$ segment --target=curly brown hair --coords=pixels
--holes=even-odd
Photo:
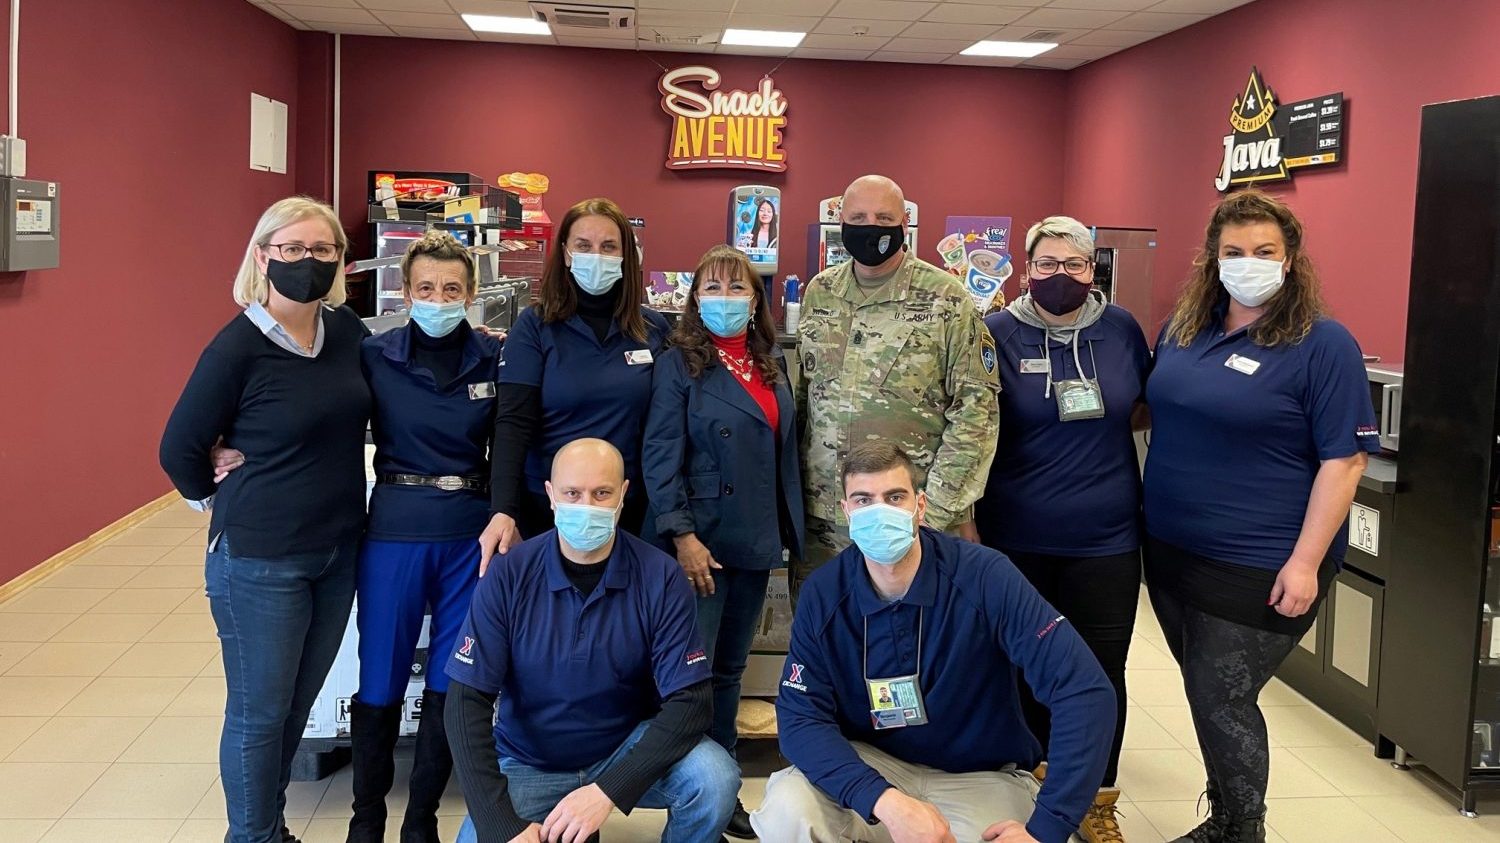
[[[636,241],[628,220],[615,202],[606,198],[595,198],[578,202],[568,209],[558,225],[555,240],[544,267],[537,301],[533,306],[538,309],[544,323],[564,321],[572,317],[576,311],[578,298],[576,288],[564,259],[572,227],[582,217],[596,215],[610,219],[618,227],[622,262],[621,292],[614,316],[624,334],[639,342],[647,339],[647,325],[642,310],[645,299],[645,292]]]
[[[1221,306],[1228,295],[1219,281],[1218,260],[1221,233],[1225,226],[1268,222],[1279,226],[1284,240],[1289,268],[1283,285],[1266,304],[1264,314],[1249,327],[1248,333],[1253,343],[1266,347],[1299,343],[1308,336],[1315,322],[1325,314],[1318,277],[1304,246],[1304,231],[1301,222],[1286,204],[1258,190],[1248,189],[1224,197],[1215,208],[1206,229],[1203,247],[1194,262],[1194,270],[1180,295],[1168,322],[1167,336],[1184,348],[1210,324],[1214,310]]]
[[[773,355],[777,342],[774,319],[763,282],[744,253],[727,245],[717,245],[703,255],[694,271],[692,289],[683,315],[679,318],[670,338],[671,345],[680,348],[688,376],[697,379],[716,357],[711,334],[701,320],[697,297],[699,285],[712,276],[731,277],[737,275],[750,286],[755,302],[747,332],[747,348],[756,367],[767,384],[777,383],[782,375]]]
[[[478,290],[478,275],[475,259],[468,249],[447,230],[430,229],[409,245],[400,262],[403,290],[409,293],[411,285],[411,267],[417,258],[426,257],[439,261],[454,261],[462,263],[465,267],[466,293],[473,296]]]

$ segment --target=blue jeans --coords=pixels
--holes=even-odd
[[[360,550],[357,579],[359,647],[359,686],[356,698],[361,704],[382,707],[401,702],[406,691],[427,605],[432,605],[425,687],[435,693],[447,693],[446,659],[468,612],[471,596],[478,581],[479,545],[473,538],[446,542],[399,542],[366,540]]]
[[[739,767],[718,744],[704,738],[641,797],[636,807],[668,810],[668,820],[661,839],[665,843],[716,843],[730,820],[740,785]],[[559,802],[574,790],[592,783],[638,742],[648,725],[643,723],[608,757],[584,770],[576,772],[548,772],[529,767],[512,759],[501,757],[499,767],[506,777],[509,797],[518,815],[528,821],[542,823]],[[466,818],[457,838],[457,843],[479,843],[473,821]]]
[[[220,767],[227,808],[230,843],[279,843],[291,766],[311,708],[337,654],[348,619],[354,593],[357,540],[326,551],[275,558],[236,557],[222,535],[205,559],[207,592],[222,648],[227,688],[225,719],[220,746]]]
[[[763,606],[770,574],[769,570],[724,569],[710,569],[715,585],[714,595],[697,598],[697,622],[712,670],[714,716],[708,736],[733,755],[737,741],[736,720],[741,691],[741,682]]]

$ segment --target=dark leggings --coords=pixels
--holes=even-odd
[[[1114,688],[1116,697],[1116,727],[1102,787],[1113,787],[1116,781],[1127,712],[1126,683],[1126,664],[1137,611],[1141,573],[1140,552],[1098,557],[1070,557],[1020,552],[1003,551],[1050,605],[1067,618],[1097,658]],[[1051,729],[1050,710],[1034,698],[1029,687],[1023,682],[1020,689],[1022,708],[1028,726],[1042,744],[1045,756]]]
[[[1170,651],[1181,668],[1185,690],[1211,789],[1219,793],[1227,819],[1236,821],[1263,817],[1269,772],[1269,752],[1266,725],[1257,701],[1258,695],[1298,642],[1297,636],[1266,631],[1210,615],[1182,601],[1163,587],[1149,587],[1151,601]]]

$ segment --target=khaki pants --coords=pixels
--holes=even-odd
[[[903,793],[935,805],[946,818],[958,843],[979,843],[983,831],[994,823],[1008,819],[1025,823],[1032,815],[1040,785],[1030,773],[1008,768],[999,771],[956,774],[905,762],[869,745],[856,742],[851,744],[861,759]],[[774,773],[768,781],[763,806],[751,815],[751,823],[761,840],[779,843],[892,843],[889,831],[883,824],[869,825],[853,811],[841,807],[815,786],[794,766]]]

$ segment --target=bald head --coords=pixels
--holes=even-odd
[[[899,185],[888,177],[877,175],[865,175],[853,181],[844,192],[841,202],[841,221],[856,225],[902,225],[905,219],[904,195]]]
[[[623,459],[619,451],[609,442],[599,439],[580,439],[569,443],[561,448],[554,457],[550,480],[546,485],[553,503],[572,503],[614,508],[622,501],[628,484],[625,480]]]

